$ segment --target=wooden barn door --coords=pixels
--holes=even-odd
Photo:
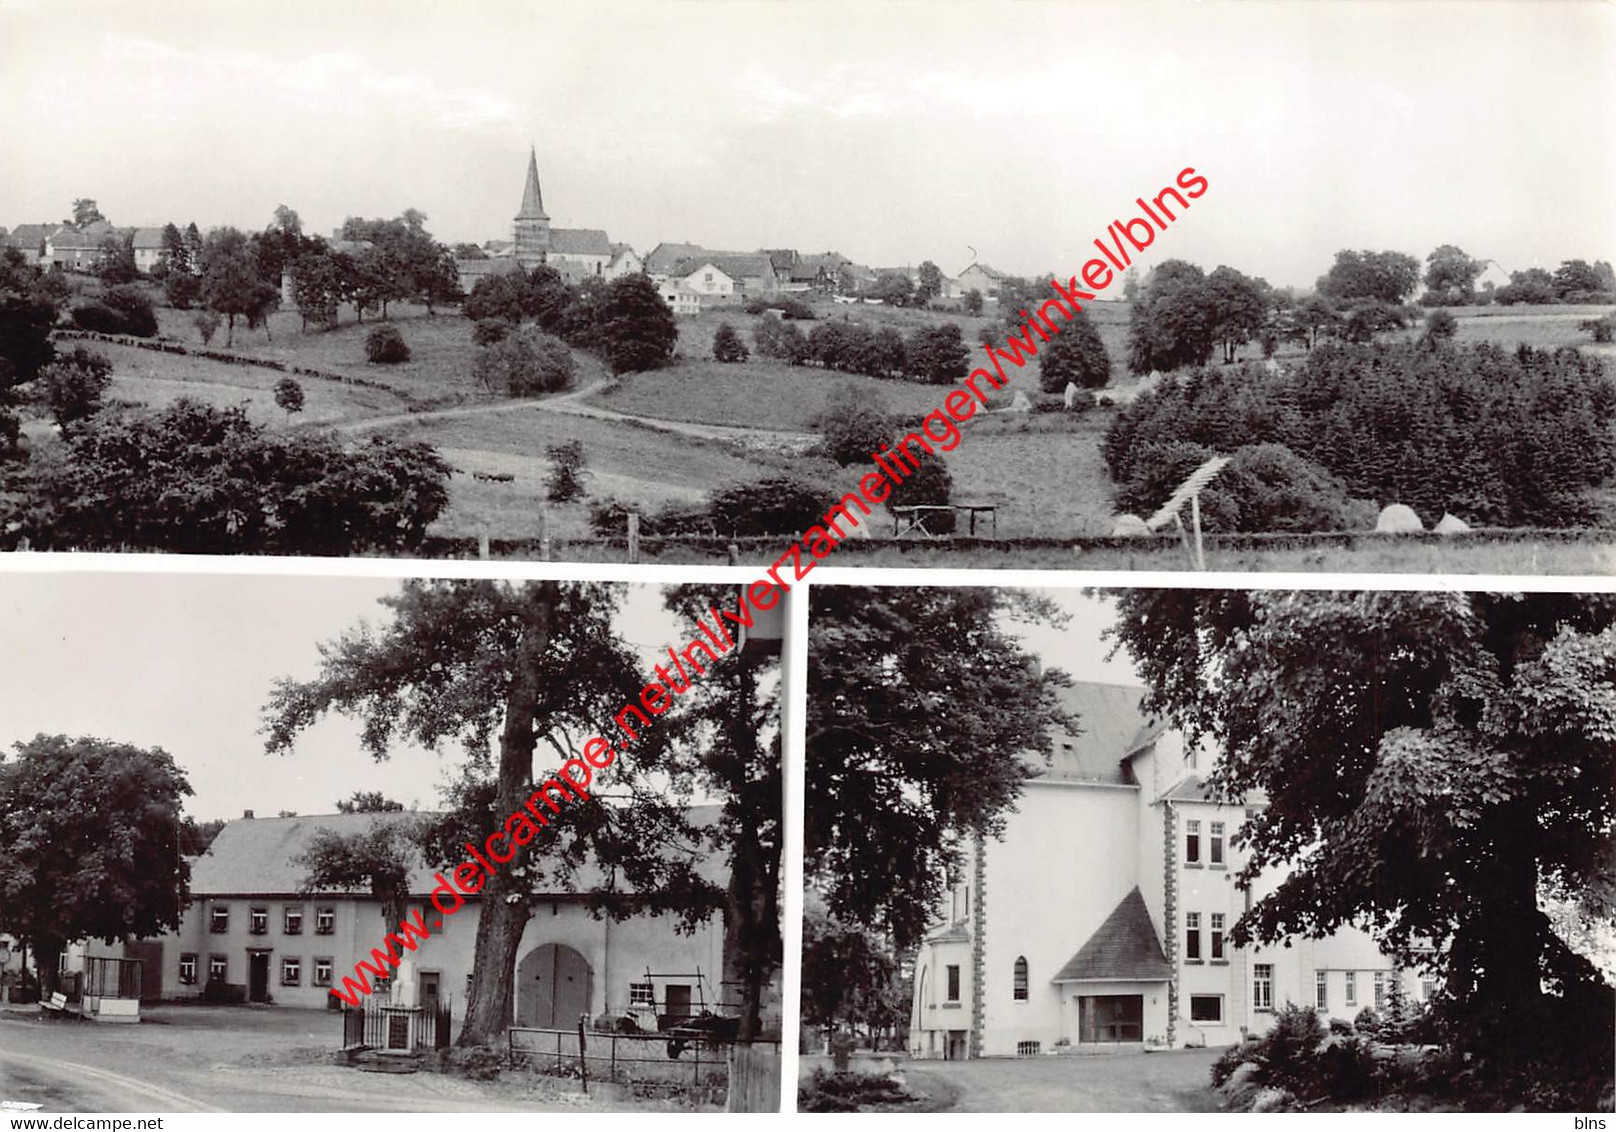
[[[568,1030],[576,1025],[580,1016],[590,1010],[592,974],[589,964],[581,954],[568,946],[551,943],[533,949],[519,964],[518,977],[517,1025]]]

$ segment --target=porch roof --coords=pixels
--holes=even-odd
[[[1051,980],[1056,983],[1078,981],[1167,981],[1171,973],[1139,889],[1135,886],[1076,953]]]

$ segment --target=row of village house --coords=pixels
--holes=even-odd
[[[589,229],[550,229],[543,261],[574,283],[592,276],[608,280],[644,271],[655,283],[676,314],[695,314],[708,307],[739,303],[752,298],[811,292],[858,297],[871,291],[883,275],[900,273],[918,285],[920,272],[913,266],[874,270],[834,252],[803,254],[791,249],[771,249],[750,253],[710,250],[694,244],[663,242],[642,258],[627,244],[611,242],[604,231]],[[164,254],[163,227],[118,228],[102,220],[82,227],[59,224],[22,224],[0,236],[0,247],[16,249],[31,264],[83,272],[95,270],[110,239],[131,239],[137,271],[151,272]],[[468,294],[481,278],[525,269],[511,241],[490,241],[483,246],[487,259],[457,258],[461,286]],[[1004,274],[981,263],[971,265],[956,278],[944,276],[941,298],[955,299],[974,289],[993,299]],[[334,232],[332,247],[348,245]]]

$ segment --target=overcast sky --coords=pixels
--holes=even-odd
[[[277,678],[311,679],[319,670],[318,644],[333,640],[364,618],[379,626],[389,614],[376,600],[399,589],[399,581],[388,579],[132,574],[51,574],[0,572],[0,625],[4,626],[3,676],[0,680],[0,746],[9,756],[12,744],[40,733],[86,735],[167,750],[187,775],[196,796],[186,801],[186,812],[199,819],[240,817],[245,808],[267,817],[286,809],[303,814],[329,813],[355,790],[377,790],[407,805],[436,809],[440,784],[460,760],[458,748],[447,748],[442,758],[424,750],[399,748],[388,762],[376,764],[358,747],[359,724],[332,716],[302,734],[292,755],[265,755],[259,715]],[[650,663],[667,645],[690,639],[691,631],[663,609],[660,586],[630,586],[618,622],[622,634]]]
[[[220,3],[215,0],[0,0],[0,225],[61,220],[76,196],[95,197],[112,222],[265,225],[277,203],[297,208],[310,231],[327,231],[348,215],[392,216],[413,205],[445,241],[509,237],[530,143],[538,146],[546,207],[557,226],[602,228],[644,252],[663,239],[734,248],[835,249],[877,267],[932,258],[953,274],[976,257],[1007,270],[1076,272],[1105,225],[1193,164],[1211,187],[1147,255],[1233,265],[1277,284],[1311,285],[1340,247],[1392,248],[1420,256],[1448,241],[1512,270],[1573,257],[1616,259],[1616,210],[1609,205],[1616,153],[1616,6],[1595,3],[1207,4],[721,3],[546,4],[507,0]]]

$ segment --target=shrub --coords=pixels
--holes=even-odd
[[[934,384],[954,384],[964,379],[968,372],[968,352],[957,324],[951,322],[933,327],[921,327],[912,332],[907,343],[907,369],[919,380]]]
[[[211,310],[205,309],[198,312],[193,320],[193,324],[197,330],[203,344],[208,345],[222,322],[221,316]]]
[[[808,339],[796,325],[772,315],[766,315],[754,326],[753,339],[757,352],[761,356],[785,361],[793,365],[801,365],[809,358],[811,351]]]
[[[479,279],[461,306],[462,315],[479,322],[491,319],[500,319],[513,324],[521,322],[524,312],[525,288],[520,278],[509,275],[491,275]]]
[[[983,309],[984,301],[981,292],[974,289],[966,292],[963,301],[964,308],[970,315],[980,315]]]
[[[515,327],[513,323],[503,318],[488,318],[476,321],[473,336],[474,343],[479,346],[493,345],[506,339]]]
[[[335,435],[303,435],[270,431],[252,422],[241,408],[219,409],[183,397],[159,410],[105,409],[96,416],[96,427],[67,433],[64,444],[36,453],[28,464],[29,524],[21,533],[38,545],[82,549],[125,548],[190,553],[261,553],[343,555],[398,552],[418,547],[447,501],[448,467],[429,444],[376,437],[348,449]]]
[[[1324,1029],[1314,1008],[1285,1005],[1277,1014],[1272,1028],[1260,1039],[1254,1060],[1262,1067],[1262,1079],[1265,1084],[1284,1087],[1298,1093],[1309,1092],[1314,1083],[1318,1049],[1324,1037]]]
[[[164,281],[165,300],[173,309],[186,310],[201,299],[201,279],[186,270],[174,270],[169,272]]]
[[[157,335],[158,323],[151,300],[141,287],[133,285],[120,285],[108,289],[102,297],[102,304],[117,313],[123,324],[122,333],[137,337],[149,338]]]
[[[571,351],[564,341],[530,326],[519,329],[504,340],[479,349],[473,367],[474,374],[487,393],[513,397],[530,397],[565,390],[573,381],[575,365]]]
[[[713,339],[712,352],[715,359],[722,363],[735,363],[745,361],[749,355],[748,349],[735,330],[727,321],[719,325]]]
[[[917,468],[902,481],[893,487],[887,501],[888,508],[928,505],[945,505],[951,501],[953,483],[951,475],[943,458],[935,454],[921,457]],[[956,527],[956,516],[952,511],[926,513],[920,524],[924,530],[935,535],[952,534]]]
[[[1381,1028],[1381,1019],[1375,1010],[1370,1006],[1366,1006],[1354,1017],[1354,1029],[1360,1033],[1375,1036]]]
[[[380,364],[395,364],[407,361],[410,357],[410,351],[401,334],[391,323],[383,323],[373,328],[366,337],[366,353],[370,362]]]
[[[894,436],[894,423],[884,401],[874,392],[848,382],[836,387],[827,399],[826,407],[814,420],[813,425],[821,433],[823,449],[829,457],[842,466],[865,464]]]
[[[1105,346],[1086,311],[1079,310],[1074,319],[1059,328],[1059,332],[1042,349],[1039,360],[1041,389],[1047,393],[1062,393],[1069,381],[1081,388],[1102,388],[1109,382],[1110,362]]]
[[[1425,321],[1425,337],[1433,342],[1442,341],[1451,341],[1457,333],[1457,320],[1449,310],[1439,307],[1427,313]]]
[[[1334,1100],[1348,1102],[1367,1097],[1374,1089],[1376,1078],[1376,1064],[1366,1041],[1355,1036],[1329,1038],[1318,1053],[1310,1087],[1312,1091],[1321,1091]]]
[[[810,527],[821,523],[833,501],[828,492],[789,475],[777,475],[754,481],[735,484],[716,490],[709,498],[706,510],[717,533],[738,536],[800,535]]]
[[[799,1089],[798,1110],[808,1112],[854,1112],[874,1107],[879,1108],[906,1104],[914,1100],[913,1096],[889,1076],[851,1072],[827,1072],[821,1067]]]
[[[1226,1049],[1217,1059],[1211,1069],[1211,1084],[1215,1087],[1221,1087],[1238,1067],[1255,1059],[1258,1047],[1256,1042],[1246,1041]]]
[[[779,297],[770,299],[758,298],[749,299],[744,306],[746,313],[756,315],[773,311],[778,312],[780,318],[791,320],[814,320],[816,316],[813,310],[804,302],[795,298]]]
[[[546,454],[551,464],[547,479],[547,497],[551,502],[564,503],[584,495],[583,479],[587,476],[585,451],[582,441],[573,439],[547,447]]]
[[[305,403],[305,392],[301,384],[291,377],[285,377],[278,380],[274,387],[274,397],[277,405],[290,416],[303,410]]]
[[[125,332],[121,315],[98,301],[75,306],[71,312],[72,321],[82,329],[98,333],[121,334]]]
[[[1616,337],[1616,314],[1608,314],[1600,318],[1582,321],[1578,325],[1579,330],[1588,333],[1595,343],[1604,344],[1611,343]]]
[[[654,512],[647,512],[642,505],[627,503],[611,498],[595,501],[590,506],[590,527],[596,534],[607,537],[621,537],[626,533],[627,517],[631,512],[641,514],[640,530],[642,535],[662,537],[678,535],[710,535],[715,534],[706,503],[670,505]]]
[[[111,382],[111,363],[103,356],[79,346],[69,356],[61,356],[39,372],[38,394],[47,406],[57,424],[65,430],[73,424],[94,414],[101,406],[103,397]]]

